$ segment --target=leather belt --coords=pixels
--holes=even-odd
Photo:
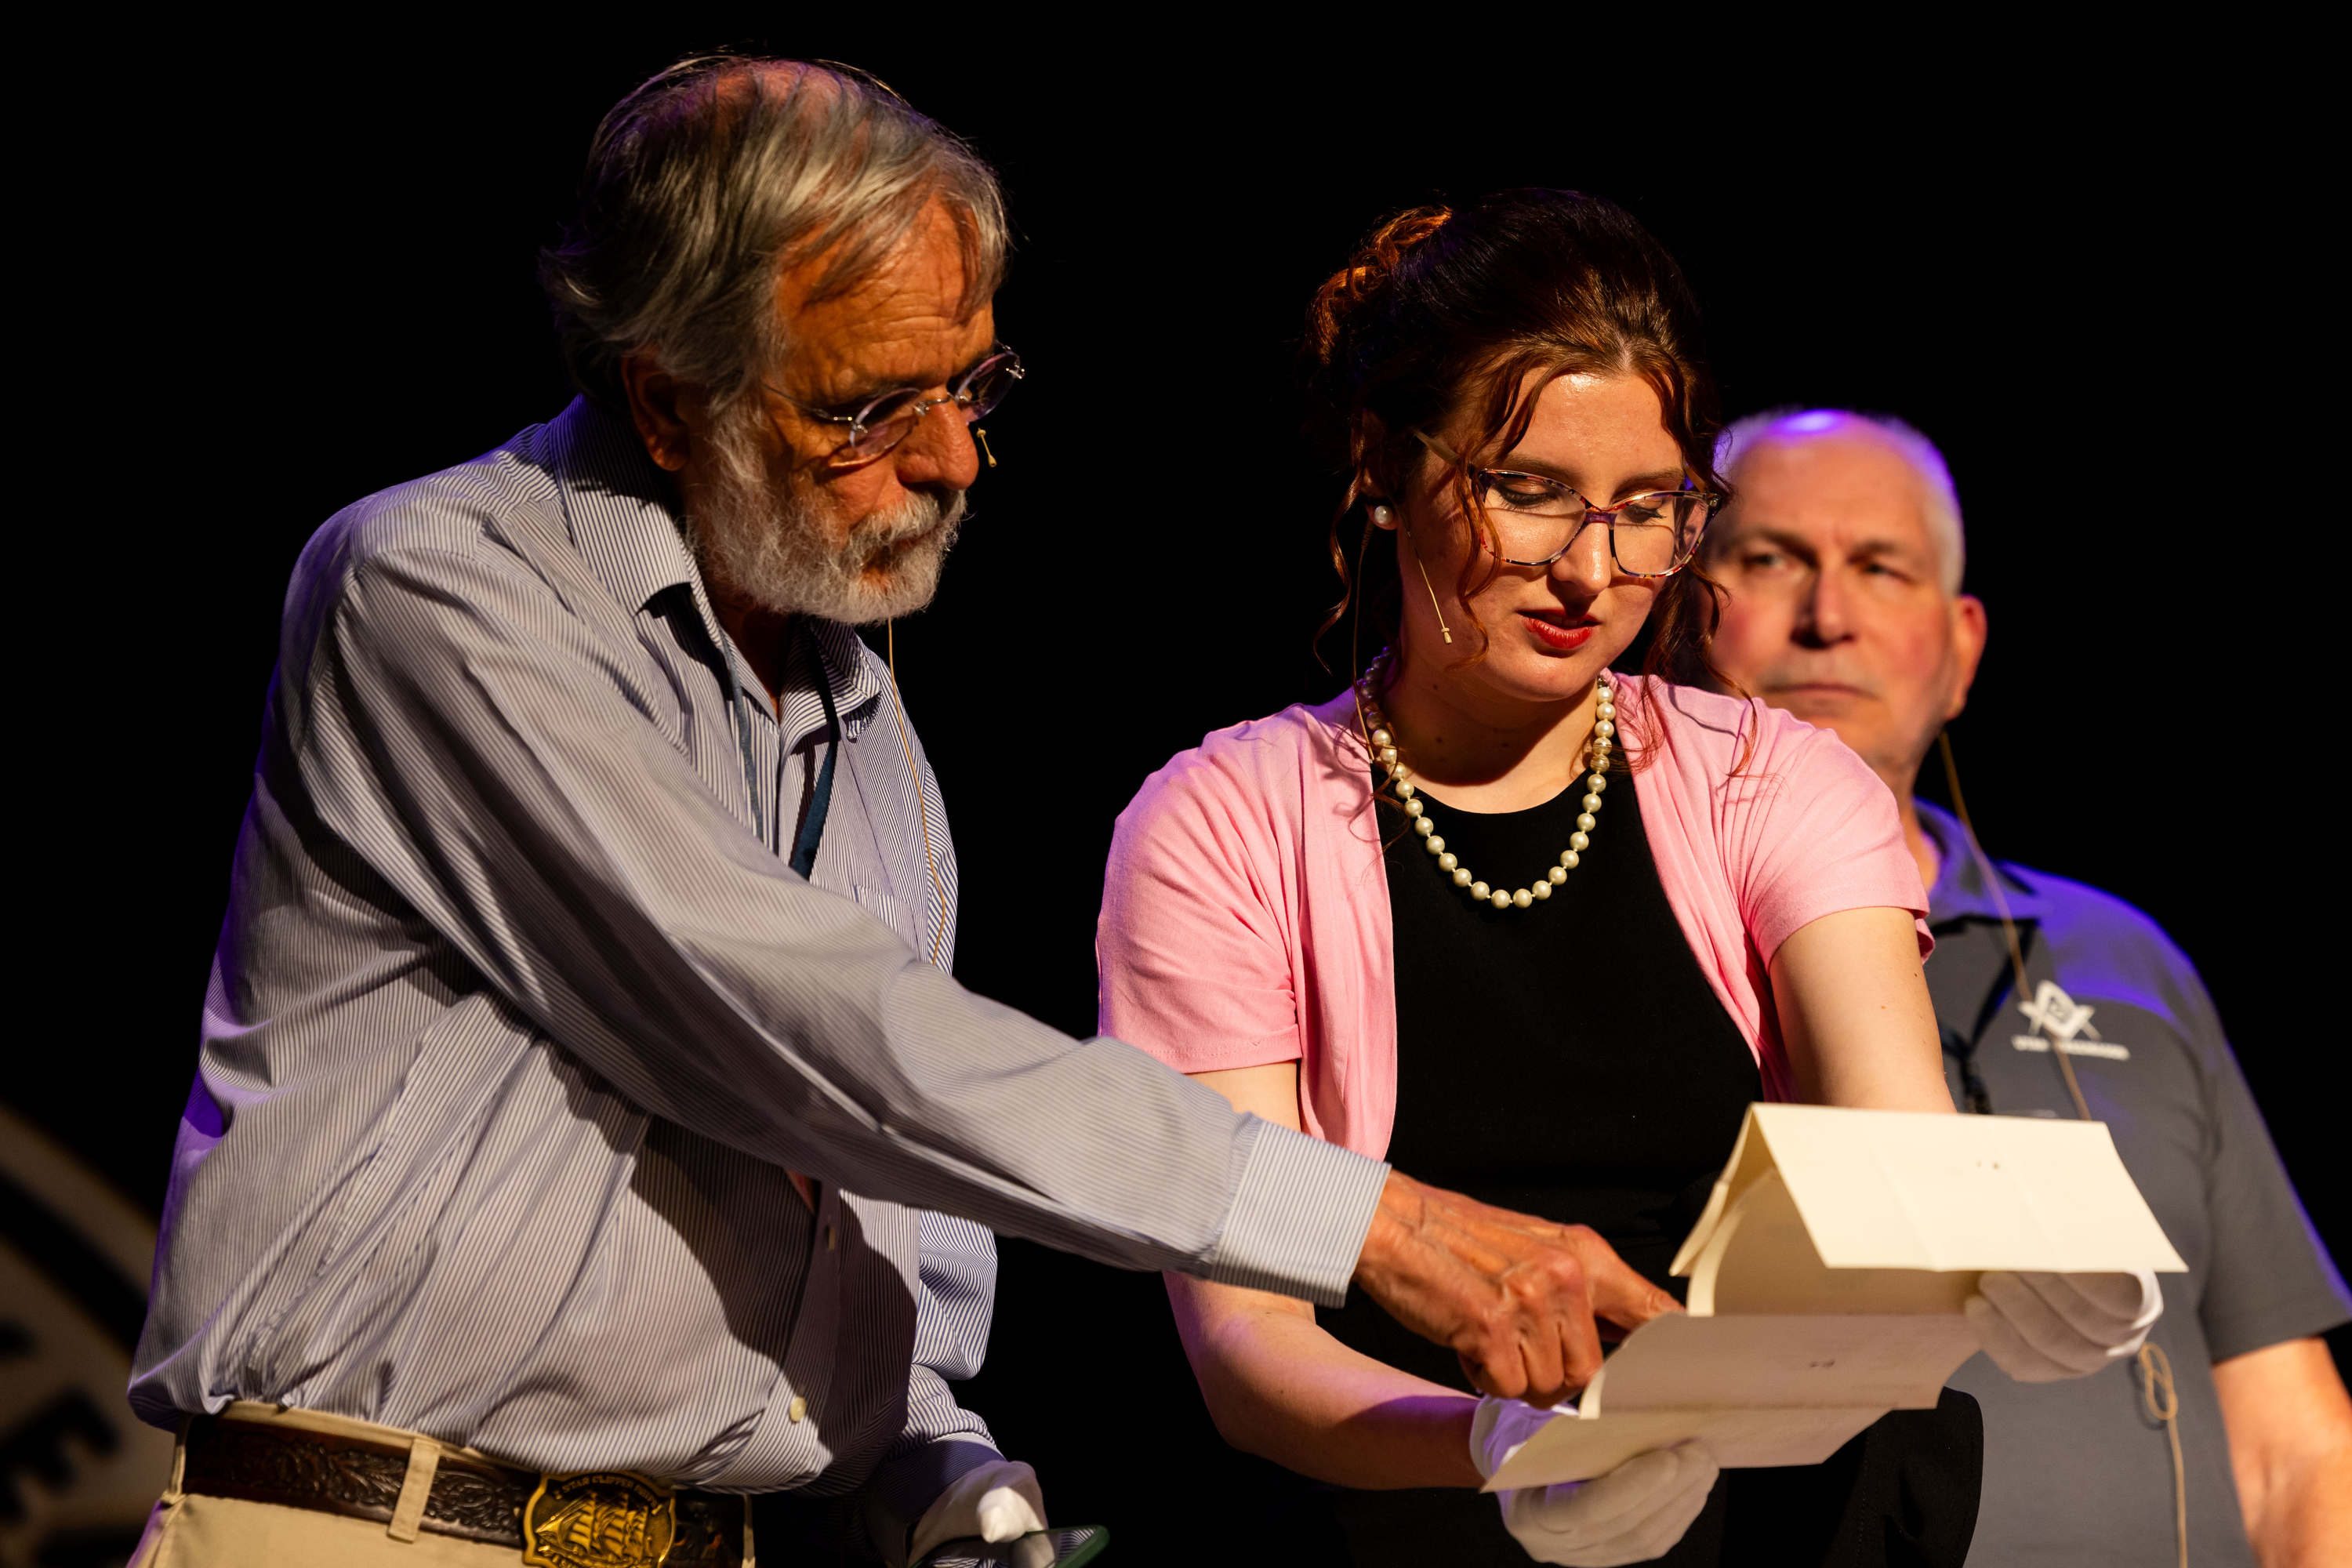
[[[416,1529],[516,1550],[529,1563],[583,1568],[740,1568],[744,1499],[734,1495],[676,1489],[625,1471],[546,1476],[445,1447],[440,1455]],[[295,1507],[390,1524],[411,1466],[405,1444],[203,1415],[188,1426],[182,1486],[188,1492]]]

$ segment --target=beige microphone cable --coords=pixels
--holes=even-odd
[[[2151,1340],[2143,1342],[2137,1356],[2143,1374],[2143,1399],[2149,1415],[2163,1425],[2168,1436],[2174,1478],[2175,1518],[2179,1568],[2188,1568],[2189,1561],[2185,1486],[2185,1468],[2177,1421],[2179,1400],[2168,1360],[2164,1351]]]
[[[1409,543],[1412,549],[1417,566],[1423,578],[1425,588],[1432,601],[1434,613],[1444,642],[1450,645],[1453,640],[1450,629],[1444,619],[1442,607],[1434,593],[1433,586],[1417,548],[1417,540],[1412,539],[1409,527],[1406,531]]]
[[[1972,854],[1999,911],[2008,946],[2021,1011],[2031,994],[2017,930],[1998,876],[1979,843],[1961,790],[1953,750],[1947,731],[1939,732],[1937,739],[1949,791]],[[2033,1023],[2036,1032],[2050,1034],[2053,1053],[2060,1067],[2069,1094],[2080,1120],[2093,1121],[2063,1043],[2038,1019]]]
[[[2189,1568],[2184,1459],[2177,1423],[2179,1398],[2167,1355],[2152,1340],[2144,1341],[2138,1352],[2144,1404],[2150,1416],[2163,1425],[2168,1439],[2173,1471],[2176,1536],[2179,1568]],[[1999,910],[2008,947],[2021,1011],[2028,996],[2028,980],[2019,936],[1998,874],[1978,838],[1960,785],[1954,752],[1948,731],[1939,731],[1937,739],[1949,792],[1971,853]],[[2093,1121],[2063,1041],[2042,1018],[2035,1018],[2034,1029],[2047,1037],[2080,1120]]]

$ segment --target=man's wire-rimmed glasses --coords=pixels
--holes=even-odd
[[[908,437],[932,408],[951,405],[960,409],[968,426],[992,411],[1026,374],[1016,353],[1001,344],[951,382],[945,396],[925,399],[920,388],[902,387],[882,394],[850,414],[803,404],[768,385],[778,397],[818,422],[849,426],[849,439],[835,455],[864,460],[885,455]]]
[[[1548,567],[1565,555],[1588,523],[1599,521],[1608,529],[1612,560],[1625,575],[1650,578],[1669,576],[1681,570],[1695,554],[1708,521],[1726,498],[1685,485],[1679,489],[1645,492],[1620,500],[1609,507],[1597,506],[1559,479],[1522,471],[1470,467],[1473,492],[1494,531],[1503,562],[1522,567]],[[1443,460],[1459,465],[1463,461],[1442,443],[1417,429],[1412,433]]]

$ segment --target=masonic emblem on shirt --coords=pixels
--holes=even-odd
[[[2019,1011],[2035,1029],[2036,1033],[2013,1037],[2012,1045],[2019,1051],[2047,1052],[2054,1042],[2067,1056],[2089,1056],[2118,1060],[2129,1060],[2129,1048],[2103,1040],[2090,1020],[2096,1009],[2078,1003],[2053,981],[2041,981],[2032,1001],[2018,1003]]]

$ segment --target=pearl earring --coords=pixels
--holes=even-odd
[[[1391,526],[1392,515],[1390,509],[1384,505],[1374,506],[1372,512],[1372,520],[1375,525],[1384,529]]]

